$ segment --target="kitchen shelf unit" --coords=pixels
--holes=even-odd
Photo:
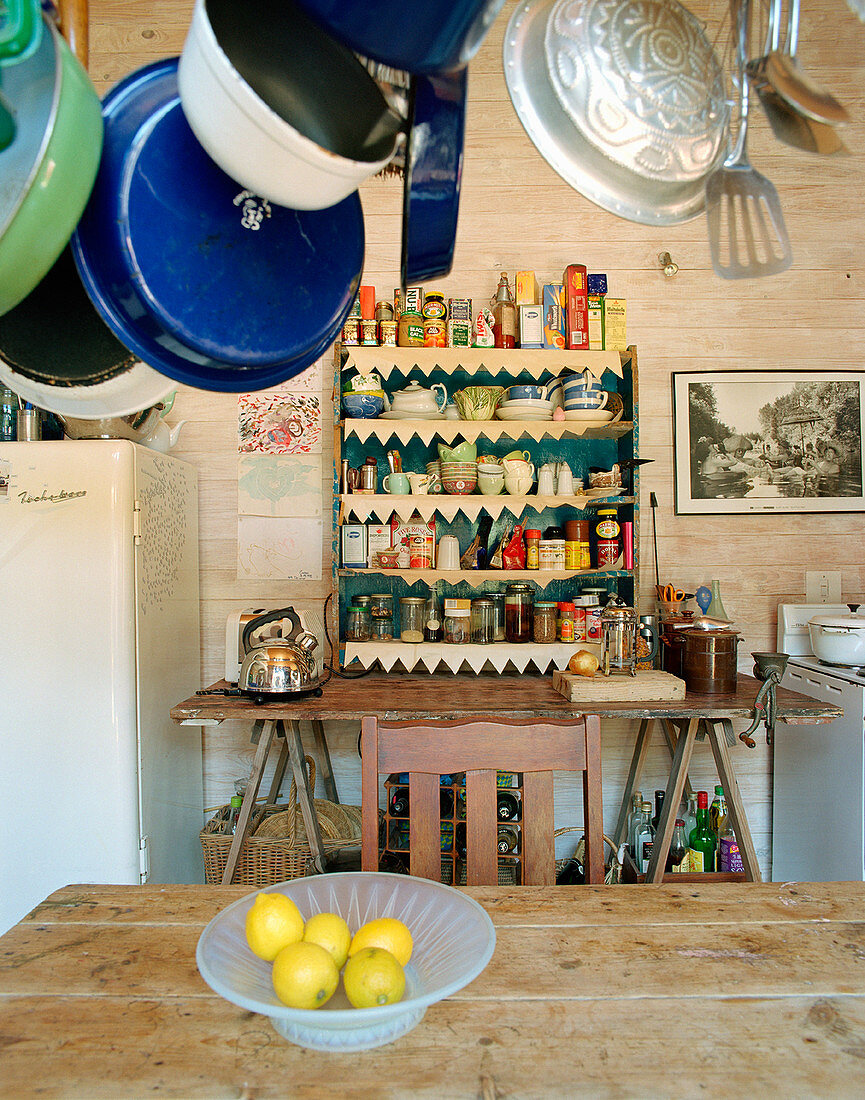
[[[441,858],[441,881],[447,884],[464,885],[466,880],[465,862],[458,854],[458,840],[461,826],[465,827],[466,817],[460,813],[460,794],[465,792],[464,776],[442,785],[440,789],[450,796],[450,812],[441,814],[442,849]],[[406,780],[391,774],[385,782],[385,809],[380,831],[379,851],[383,869],[389,869],[387,857],[401,862],[407,872],[410,866],[409,831],[410,810],[405,816],[392,813],[391,803],[394,792],[407,786]],[[509,827],[517,837],[513,851],[498,854],[498,876],[500,885],[520,884],[522,880],[521,870],[522,828],[522,775],[512,772],[510,783],[500,782],[497,791],[512,794],[520,804],[520,817],[501,821],[499,826]]]
[[[469,597],[495,591],[516,580],[534,583],[549,601],[569,599],[579,591],[579,580],[599,582],[631,604],[638,605],[639,466],[628,474],[631,489],[625,496],[619,491],[579,491],[570,496],[340,494],[339,475],[344,458],[354,467],[372,455],[379,463],[379,480],[388,472],[386,450],[400,449],[405,470],[425,470],[426,462],[437,455],[437,442],[453,443],[458,438],[482,443],[482,452],[502,457],[515,447],[529,451],[537,471],[547,461],[565,461],[587,485],[590,467],[607,468],[638,456],[638,365],[636,347],[625,352],[556,352],[531,350],[336,347],[334,388],[334,591],[338,593],[335,631],[339,639],[340,664],[358,667],[453,667],[457,659],[447,651],[484,648],[491,655],[485,666],[499,669],[562,667],[552,645],[494,643],[476,648],[437,643],[374,642],[345,643],[345,617],[354,595],[390,592],[394,598],[395,633],[399,630],[399,597],[426,593],[432,587],[438,597]],[[543,529],[568,519],[593,519],[599,506],[616,506],[620,520],[632,520],[634,529],[634,569],[543,571],[340,568],[340,527],[345,522],[387,522],[393,513],[404,521],[417,511],[425,520],[436,519],[436,542],[444,532],[459,537],[461,553],[468,546],[481,515],[494,520],[489,545],[498,543],[504,526],[513,520]],[[443,382],[450,396],[467,385],[505,385],[548,380],[589,367],[605,388],[622,396],[623,420],[592,425],[580,421],[455,421],[449,420],[339,419],[342,383],[355,372],[377,372],[387,392],[394,392],[415,379],[425,385]],[[476,667],[478,659],[467,660],[456,667]]]

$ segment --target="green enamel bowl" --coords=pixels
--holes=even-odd
[[[93,84],[51,20],[46,19],[40,46],[28,59],[4,69],[3,88],[16,111],[16,134],[10,145],[0,152],[0,249],[0,315],[5,314],[25,298],[47,274],[70,239],[91,193],[100,160],[103,130],[101,104]]]

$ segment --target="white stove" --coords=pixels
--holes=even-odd
[[[781,605],[778,609],[777,650],[792,655],[781,685],[801,694],[840,706],[845,716],[829,724],[793,725],[779,722],[775,732],[773,770],[773,881],[828,881],[865,879],[865,669],[824,664],[811,653],[808,621],[819,614],[848,614],[848,605]]]

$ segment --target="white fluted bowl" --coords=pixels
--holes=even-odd
[[[334,912],[345,918],[353,934],[364,922],[380,917],[394,917],[404,922],[411,931],[415,948],[406,970],[406,992],[400,1003],[367,1009],[351,1008],[341,985],[328,1003],[317,1010],[292,1009],[277,999],[271,983],[272,965],[251,953],[245,938],[245,918],[259,890],[231,904],[208,923],[199,940],[195,957],[202,977],[213,990],[235,1005],[270,1017],[278,1033],[298,1045],[314,1050],[349,1052],[370,1049],[393,1041],[417,1026],[429,1006],[468,985],[487,966],[495,948],[495,932],[488,914],[476,901],[451,887],[424,879],[381,872],[352,872],[300,878],[264,888],[264,893],[283,892],[295,902],[306,920],[317,912]]]

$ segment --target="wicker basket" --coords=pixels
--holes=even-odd
[[[605,859],[605,884],[616,884],[622,882],[622,866],[618,859],[618,848],[614,841],[604,833],[603,837],[605,844],[612,851],[608,863]],[[583,834],[577,845],[574,853],[582,864],[584,863],[585,847],[585,838]],[[571,826],[556,830],[554,834],[555,838],[574,832],[584,832],[581,826]],[[559,874],[570,857],[566,857],[556,861],[556,876]]]
[[[249,832],[242,847],[233,879],[234,883],[259,887],[270,885],[306,875],[312,870],[312,853],[297,801],[296,783],[292,780],[288,804],[262,806],[253,811]],[[335,854],[343,849],[360,846],[360,809],[315,798],[314,803],[322,838],[325,855]],[[230,807],[222,807],[200,833],[205,869],[205,877],[208,884],[221,884],[233,836],[220,833],[230,813]],[[306,757],[311,789],[315,781],[315,766],[311,757]]]

